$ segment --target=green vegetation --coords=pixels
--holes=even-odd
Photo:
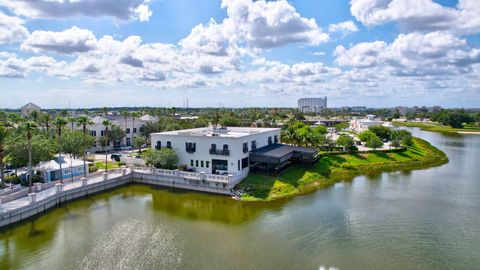
[[[168,169],[175,169],[179,159],[174,150],[167,148],[163,148],[159,150],[155,150],[149,149],[145,150],[142,155],[147,165],[152,165],[157,168]]]
[[[291,167],[283,175],[274,177],[257,174],[250,175],[239,184],[242,185],[254,185],[254,190],[242,195],[241,200],[248,201],[268,201],[286,198],[310,192],[319,188],[324,188],[341,181],[351,181],[355,176],[362,175],[374,175],[386,171],[395,171],[399,170],[406,171],[441,165],[449,161],[446,155],[426,141],[418,138],[414,138],[411,146],[408,146],[405,151],[398,152],[374,152],[362,154],[360,153],[353,153],[323,156],[313,167],[307,168],[296,166]]]
[[[120,162],[112,161],[108,161],[107,170],[120,168]],[[93,168],[95,167],[101,170],[105,170],[105,162],[103,161],[99,161],[94,163],[96,164],[93,166],[92,167],[93,170],[97,170]]]
[[[480,127],[468,126],[463,127],[465,128],[453,128],[449,126],[442,125],[438,123],[433,123],[411,122],[403,122],[395,121],[392,123],[396,126],[417,127],[422,129],[422,130],[434,132],[448,133],[469,132],[480,132]]]

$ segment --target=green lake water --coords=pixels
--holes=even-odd
[[[61,206],[33,219],[0,231],[0,269],[261,269],[480,269],[480,135],[446,135],[411,129],[416,135],[429,141],[448,155],[450,162],[440,167],[408,172],[384,173],[374,177],[357,177],[352,183],[341,183],[332,187],[286,201],[270,203],[246,203],[234,201],[228,197],[190,192],[173,191],[142,185],[131,185]]]

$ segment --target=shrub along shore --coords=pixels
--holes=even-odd
[[[308,168],[297,166],[293,166],[280,176],[269,176],[258,174],[253,174],[244,179],[239,185],[240,187],[253,187],[253,190],[248,191],[241,195],[240,200],[245,201],[270,201],[287,198],[308,193],[320,188],[325,188],[342,181],[351,181],[355,177],[361,175],[375,175],[382,172],[401,171],[408,171],[442,165],[448,162],[447,156],[441,151],[433,146],[428,142],[419,138],[414,138],[412,145],[400,152],[392,152],[348,153],[333,155],[325,155],[314,165]]]

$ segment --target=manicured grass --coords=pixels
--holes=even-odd
[[[112,161],[108,161],[107,165],[109,170],[112,169],[120,168],[119,162]],[[99,162],[95,162],[95,165],[98,169],[105,170],[105,162],[103,161],[97,161]]]
[[[325,156],[319,160],[316,164],[311,167],[307,168],[296,166],[289,168],[284,174],[275,177],[258,174],[252,174],[243,180],[240,185],[250,184],[254,186],[254,190],[242,195],[241,200],[248,201],[268,201],[285,198],[307,193],[317,189],[330,186],[337,182],[344,181],[351,181],[355,176],[362,175],[374,175],[384,171],[411,170],[441,165],[449,161],[446,155],[426,141],[418,138],[414,138],[414,144],[402,152],[394,152],[390,153],[376,152],[363,154],[359,153],[344,154]]]
[[[472,126],[467,126],[461,129],[457,128],[453,128],[449,126],[445,126],[438,123],[429,123],[409,122],[405,122],[395,121],[392,123],[396,126],[418,127],[422,129],[423,130],[435,132],[451,133],[466,132],[480,132],[480,128]]]

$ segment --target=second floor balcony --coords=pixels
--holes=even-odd
[[[215,155],[220,155],[229,156],[230,154],[230,153],[229,149],[218,149],[210,148],[209,151],[210,154]]]

